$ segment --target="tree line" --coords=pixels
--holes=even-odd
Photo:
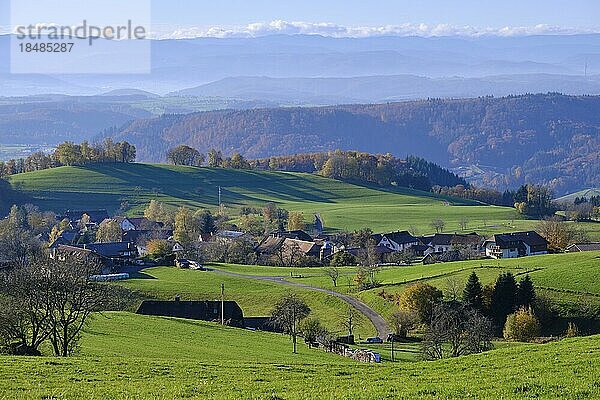
[[[63,166],[81,166],[104,162],[127,163],[134,162],[136,158],[136,147],[126,141],[116,142],[107,137],[102,143],[92,144],[86,141],[78,144],[69,141],[59,144],[53,152],[49,154],[42,152],[36,152],[25,158],[13,159],[6,162],[0,162],[0,178],[21,173],[48,169]]]
[[[180,145],[168,151],[167,156],[168,162],[175,165],[202,166],[244,169],[314,173],[334,179],[387,186],[392,185],[430,191],[434,185],[443,186],[468,185],[466,181],[455,174],[437,165],[419,157],[410,156],[403,160],[395,157],[390,154],[372,154],[354,151],[344,151],[338,150],[326,153],[299,154],[261,159],[247,160],[239,153],[235,153],[230,157],[224,157],[221,151],[212,149],[205,155],[196,149],[186,145]]]

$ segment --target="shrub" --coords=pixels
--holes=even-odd
[[[532,340],[540,334],[540,325],[531,308],[526,309],[521,307],[516,313],[508,315],[504,329],[504,338],[506,339],[527,342]]]

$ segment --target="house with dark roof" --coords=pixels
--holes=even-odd
[[[159,230],[130,230],[123,232],[122,237],[123,242],[133,243],[137,245],[144,245],[148,240],[153,239],[167,240],[173,236],[173,230],[166,230],[163,229]]]
[[[100,270],[98,272],[102,274],[107,274],[113,272],[115,267],[113,261],[89,250],[79,246],[58,244],[50,248],[50,258],[57,260],[64,261],[70,259],[76,259],[97,262]]]
[[[408,231],[399,231],[395,232],[380,234],[375,234],[370,237],[376,242],[376,247],[381,247],[380,251],[382,252],[386,251],[397,252],[403,251],[411,247],[419,244],[419,239],[410,234]]]
[[[513,258],[534,255],[548,254],[548,244],[547,240],[534,231],[527,231],[525,232],[519,232],[499,234],[494,235],[489,239],[484,242],[485,253],[487,257],[498,258]]]
[[[125,242],[113,242],[109,243],[96,243],[84,244],[83,247],[84,249],[89,250],[103,257],[111,259],[129,260],[137,257],[137,250],[135,246],[131,243]]]
[[[428,246],[428,249],[424,251],[424,255],[435,253],[443,253],[458,250],[462,248],[466,248],[477,253],[482,253],[482,247],[484,242],[484,238],[476,233],[464,234],[458,234],[435,234],[431,236],[425,236],[421,238],[421,243]]]
[[[65,213],[65,218],[73,222],[77,223],[82,220],[83,215],[87,215],[89,218],[89,222],[95,224],[99,224],[106,219],[109,219],[109,215],[107,210],[103,209],[97,210],[70,210]]]
[[[79,245],[69,245],[57,244],[50,247],[51,253],[51,258],[65,259],[70,256],[75,257],[85,257],[94,256],[100,261],[103,267],[103,272],[108,272],[113,271],[130,263],[138,256],[137,249],[133,243],[117,242],[115,243],[95,243]]]
[[[569,245],[566,249],[566,252],[574,252],[595,251],[600,251],[600,243],[576,243],[578,244],[573,244]]]
[[[223,305],[223,318],[229,326],[244,327],[244,318],[242,310],[236,301],[231,301],[214,301],[182,301],[177,299],[174,301],[143,301],[137,311],[137,314],[146,315],[172,317],[196,320],[209,321],[217,322],[221,320],[221,309]]]
[[[302,230],[295,230],[291,231],[275,231],[271,233],[271,237],[284,238],[299,240],[309,242],[313,240],[312,236]]]

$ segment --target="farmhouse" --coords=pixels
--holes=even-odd
[[[81,260],[87,260],[98,263],[102,274],[107,274],[113,272],[115,266],[112,260],[101,256],[91,250],[76,246],[58,244],[54,247],[50,249],[50,258],[62,261],[73,258]]]
[[[376,234],[372,235],[372,239],[376,242],[376,247],[380,248],[380,254],[388,251],[394,252],[398,252],[403,251],[411,247],[419,244],[419,239],[413,236],[407,231],[399,231],[395,232],[382,234]]]
[[[486,256],[494,258],[513,258],[533,255],[548,254],[547,244],[549,243],[544,238],[534,231],[522,232],[499,234],[493,236],[484,243],[485,252]]]
[[[479,254],[482,250],[484,238],[475,233],[471,233],[469,234],[437,234],[430,236],[425,236],[421,238],[421,242],[428,247],[424,252],[424,256],[433,253],[442,253],[449,252],[461,249],[466,249]]]

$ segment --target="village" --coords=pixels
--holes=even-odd
[[[248,232],[225,230],[200,234],[197,239],[201,246],[216,242],[225,243],[247,240],[252,241],[257,259],[265,261],[276,255],[291,260],[303,258],[316,261],[318,265],[328,265],[337,253],[344,252],[359,258],[365,251],[373,251],[379,264],[392,264],[388,261],[400,253],[406,254],[403,264],[421,263],[426,264],[480,258],[502,259],[548,254],[548,241],[534,231],[503,233],[485,237],[475,233],[438,233],[416,237],[407,231],[371,234],[372,250],[336,242],[335,237],[321,233],[312,235],[303,230],[273,231],[257,242]],[[63,228],[49,245],[53,258],[61,253],[78,252],[91,253],[103,260],[107,273],[115,273],[128,266],[145,265],[143,259],[149,255],[148,245],[149,241],[162,240],[170,245],[165,251],[165,255],[170,256],[171,262],[181,266],[213,261],[209,260],[188,260],[184,257],[186,250],[174,237],[174,229],[165,227],[162,222],[152,221],[145,217],[118,217],[110,218],[106,210],[69,211],[57,220]],[[97,241],[82,244],[80,239],[97,230],[99,225],[116,222],[120,229],[120,240],[108,242]],[[573,243],[567,251],[598,251],[598,245]],[[322,230],[321,220],[316,216],[316,231]]]

